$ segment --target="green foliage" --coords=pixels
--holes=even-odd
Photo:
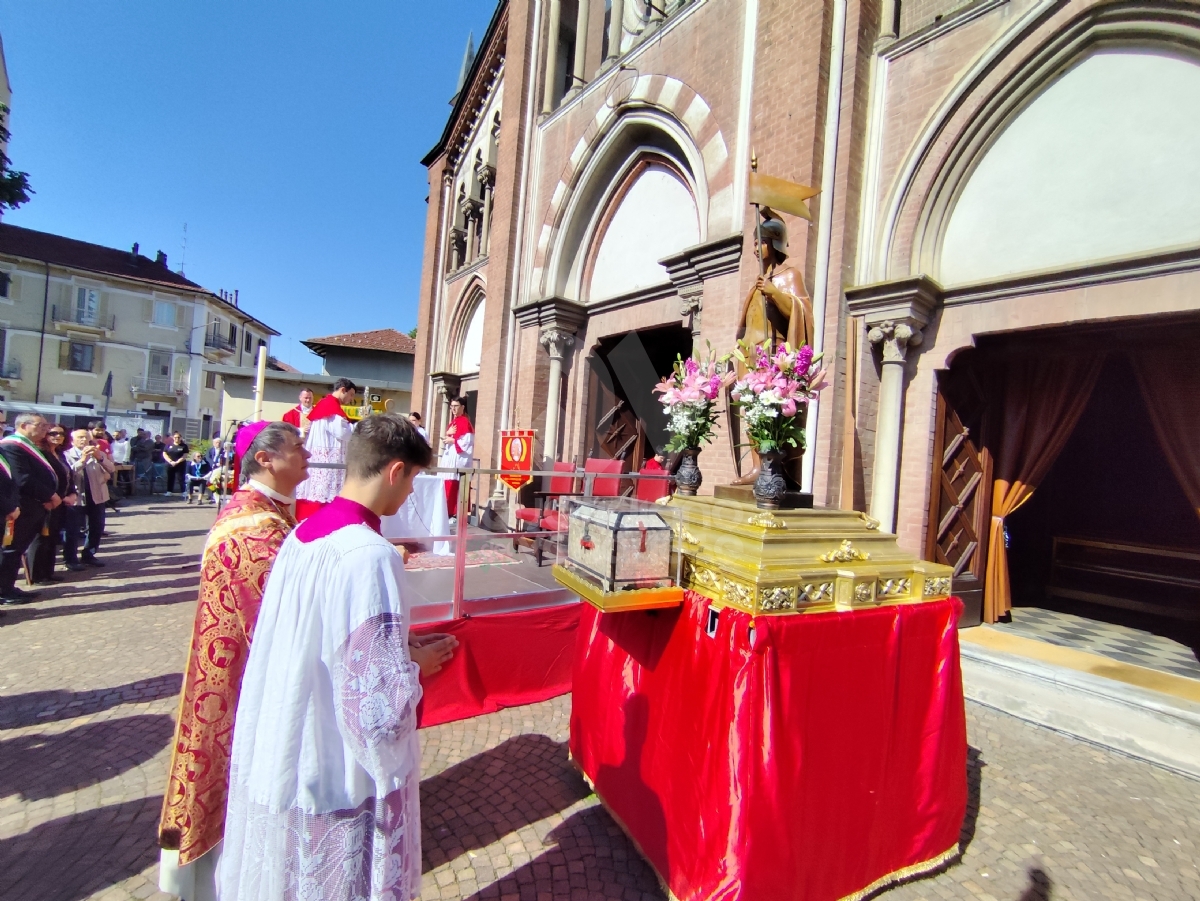
[[[0,209],[16,209],[30,200],[30,194],[35,193],[30,186],[27,173],[12,169],[10,160],[4,152],[0,150]],[[6,124],[9,108],[0,103],[0,144],[6,145],[11,136]]]
[[[419,327],[415,326],[406,333],[411,338],[416,339],[418,332],[418,328]]]

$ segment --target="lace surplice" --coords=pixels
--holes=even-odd
[[[329,662],[338,726],[345,744],[379,790],[354,808],[321,813],[295,808],[278,812],[251,801],[234,768],[226,842],[228,858],[221,863],[241,871],[237,898],[297,901],[411,901],[419,896],[421,873],[419,801],[419,746],[416,731],[416,708],[421,696],[418,667],[408,659],[403,617],[393,614],[378,614],[357,627]]]

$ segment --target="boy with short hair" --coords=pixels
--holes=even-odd
[[[239,700],[221,872],[221,897],[245,901],[315,896],[327,901],[346,899],[416,899],[420,892],[419,746],[415,713],[422,692],[417,673],[433,674],[448,660],[457,641],[448,635],[411,639],[402,557],[379,533],[381,517],[394,514],[409,496],[415,476],[429,464],[432,451],[407,420],[391,413],[365,418],[354,430],[348,443],[346,480],[340,495],[299,526],[283,545],[264,594]]]

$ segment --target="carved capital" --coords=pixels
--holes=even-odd
[[[552,327],[541,330],[539,341],[546,349],[552,360],[562,361],[566,356],[575,342],[574,334],[562,329]]]
[[[476,176],[482,188],[486,189],[494,185],[496,172],[495,167],[485,163],[480,163],[476,169]]]
[[[679,292],[680,304],[680,316],[686,318],[700,313],[702,309],[703,293],[703,288],[701,284],[692,289],[687,289]]]
[[[466,222],[467,221],[479,217],[482,211],[482,205],[480,201],[472,197],[464,197],[459,200],[459,208]]]
[[[907,351],[910,346],[919,346],[923,338],[920,328],[904,321],[885,320],[869,329],[867,337],[872,344],[880,347],[884,363],[896,362],[901,363],[905,362]]]

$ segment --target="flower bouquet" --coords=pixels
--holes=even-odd
[[[734,354],[747,371],[734,383],[731,394],[732,402],[739,407],[751,445],[761,458],[759,475],[753,490],[760,506],[776,507],[786,491],[786,481],[782,474],[781,464],[787,448],[794,447],[804,450],[804,412],[808,403],[824,385],[824,371],[819,365],[820,358],[808,344],[794,351],[785,343],[772,354],[761,345],[752,347],[742,341]]]
[[[694,496],[703,479],[695,462],[702,443],[711,441],[714,424],[717,418],[716,403],[723,386],[729,383],[732,374],[722,374],[727,358],[717,359],[712,356],[711,349],[707,360],[699,361],[694,356],[687,359],[677,358],[671,375],[664,378],[653,390],[661,395],[660,401],[668,418],[668,427],[671,437],[665,449],[671,452],[683,452],[683,459],[676,475],[677,490],[681,494]]]

